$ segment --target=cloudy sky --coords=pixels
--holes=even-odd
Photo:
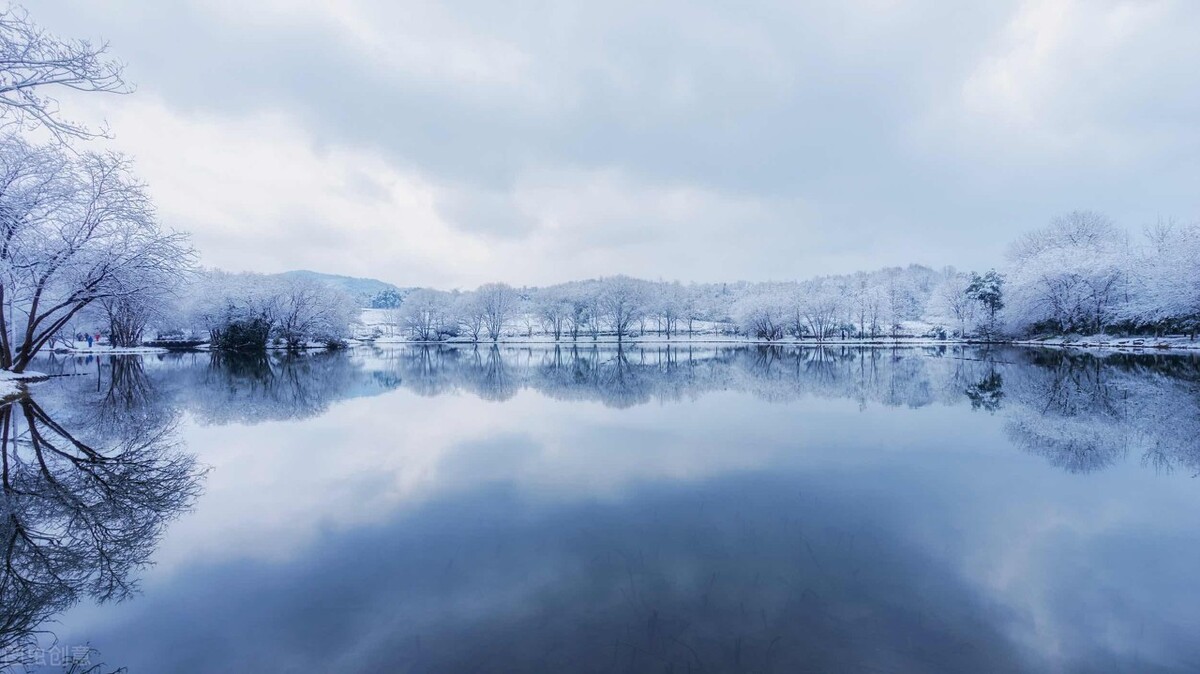
[[[1000,263],[1008,240],[1067,209],[1098,208],[1135,231],[1161,216],[1191,221],[1200,214],[1200,4],[1189,0],[990,2],[867,0],[721,3],[663,2],[373,2],[366,0],[38,0],[27,5],[35,20],[60,35],[108,39],[138,90],[133,96],[90,96],[63,101],[69,118],[108,120],[116,147],[134,156],[167,224],[190,231],[206,265],[266,271],[300,268],[450,288],[499,279],[524,285],[619,273],[679,280],[781,279],[915,262],[973,268]]]

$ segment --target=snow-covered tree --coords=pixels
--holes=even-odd
[[[602,289],[598,298],[602,314],[608,321],[610,327],[620,341],[626,336],[630,335],[635,322],[646,313],[649,299],[645,282],[625,276],[617,276],[603,280]]]
[[[553,286],[544,289],[535,294],[533,300],[533,311],[543,325],[546,333],[553,336],[555,341],[560,340],[566,328],[572,324],[572,315],[574,308],[574,304],[564,286]]]
[[[103,313],[103,318],[108,327],[109,342],[115,347],[134,347],[140,345],[149,326],[155,321],[162,321],[171,299],[159,294],[148,293],[143,296],[137,295],[110,297],[100,300],[98,304]]]
[[[277,299],[274,303],[276,309],[272,336],[282,341],[290,351],[300,349],[309,341],[316,341],[330,346],[339,344],[348,336],[349,326],[356,319],[358,311],[354,298],[344,291],[332,287],[315,279],[299,277],[282,277],[274,282]]]
[[[349,336],[351,326],[358,318],[359,308],[353,297],[345,292],[314,279],[251,273],[232,274],[217,270],[203,272],[187,289],[184,312],[194,329],[208,333],[213,348],[226,351],[263,352],[274,340],[290,350],[302,349],[310,342],[317,342],[329,347],[339,345]]]
[[[851,278],[849,285],[849,291],[859,337],[875,337],[879,333],[883,302],[883,293],[877,279],[867,272],[858,272]]]
[[[528,338],[533,336],[534,332],[541,324],[541,319],[539,314],[538,295],[541,291],[535,288],[528,288],[518,293],[518,297],[515,303],[514,310],[515,322],[524,336]]]
[[[977,300],[969,291],[973,279],[970,275],[956,270],[952,267],[947,267],[942,273],[938,283],[934,286],[926,312],[925,318],[928,322],[939,325],[953,326],[958,337],[965,337],[973,331],[981,307]]]
[[[181,282],[192,265],[193,253],[184,235],[160,228],[142,185],[132,177],[128,161],[118,154],[70,153],[57,146],[33,146],[10,134],[0,140],[0,366],[22,372],[37,352],[81,311],[102,300],[141,297]]]
[[[683,288],[681,298],[681,318],[684,322],[689,337],[693,336],[696,322],[704,319],[705,315],[703,299],[703,292],[700,286],[692,285]]]
[[[108,43],[93,44],[84,40],[66,40],[48,33],[31,21],[24,9],[15,6],[0,10],[0,128],[7,126],[20,128],[43,127],[60,139],[96,137],[104,132],[93,132],[84,125],[67,120],[60,115],[58,101],[53,96],[54,91],[126,93],[131,91],[122,78],[123,66],[108,56]]]
[[[262,351],[267,348],[279,311],[278,297],[266,275],[250,273],[233,274],[212,269],[200,275],[187,291],[185,313],[196,328],[207,332],[213,348],[231,351]]]
[[[419,289],[409,294],[400,310],[403,324],[415,341],[437,341],[457,330],[457,323],[454,319],[453,310],[453,295],[444,292],[428,289]]]
[[[492,283],[481,286],[477,291],[485,313],[485,326],[489,337],[493,342],[498,340],[516,308],[519,296],[512,287],[502,283]]]
[[[592,316],[597,303],[595,298],[597,294],[595,284],[574,282],[566,284],[560,287],[568,310],[566,317],[566,330],[572,341],[576,341],[581,333],[587,332],[592,322]]]
[[[671,338],[672,332],[676,331],[677,323],[686,313],[686,299],[689,293],[680,283],[659,283],[650,289],[651,303],[655,317],[659,324],[661,330],[667,339]]]
[[[980,308],[985,318],[982,328],[988,339],[993,337],[999,332],[999,312],[1005,308],[1004,276],[993,269],[981,275],[972,271],[966,293]]]
[[[893,338],[898,335],[904,321],[916,314],[916,302],[914,302],[914,289],[910,282],[910,278],[904,274],[902,268],[884,269],[882,286],[886,321],[886,326]]]
[[[1129,296],[1122,309],[1122,318],[1134,325],[1157,330],[1180,330],[1195,336],[1200,324],[1200,225],[1181,226],[1165,220],[1146,231],[1147,244],[1131,266]]]
[[[764,284],[744,297],[734,305],[733,311],[740,327],[750,337],[761,340],[774,341],[784,338],[786,326],[793,304],[790,296],[784,287],[774,284]]]
[[[831,279],[818,279],[801,284],[795,302],[795,311],[799,324],[798,337],[802,333],[810,335],[818,341],[822,341],[832,336],[837,330],[842,309],[843,293],[839,283]]]
[[[458,295],[453,302],[452,312],[463,334],[470,338],[474,342],[479,342],[484,331],[488,314],[482,298],[478,292],[466,292]]]
[[[1115,317],[1118,302],[1124,295],[1130,244],[1127,234],[1116,226],[1104,215],[1090,211],[1074,211],[1053,219],[1048,227],[1029,233],[1016,242],[1009,251],[1011,269],[1008,278],[1010,285],[1008,308],[1011,329],[1019,332],[1048,327],[1060,333],[1077,332],[1092,333],[1101,331]]]

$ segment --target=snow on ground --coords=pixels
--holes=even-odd
[[[1103,335],[1094,335],[1090,336],[1070,336],[1028,340],[1016,340],[1011,343],[1025,345],[1052,346],[1069,348],[1134,350],[1141,349],[1178,350],[1191,350],[1200,349],[1200,341],[1187,336],[1169,336],[1157,337],[1143,336],[1127,337]]]
[[[500,344],[529,344],[585,346],[589,344],[615,345],[619,342],[625,344],[677,344],[784,345],[897,345],[901,346],[961,344],[973,342],[954,339],[941,340],[937,338],[901,336],[895,338],[882,336],[874,338],[854,339],[828,339],[821,341],[809,338],[803,339],[788,338],[771,341],[755,339],[737,335],[715,334],[673,335],[670,339],[658,334],[627,337],[620,341],[613,335],[602,335],[595,339],[588,335],[580,335],[575,341],[566,335],[556,341],[552,335],[535,334],[531,336],[517,335],[504,335],[496,342]],[[431,342],[422,342],[397,336],[360,340],[366,343],[379,345],[388,344],[443,344],[452,345],[489,344],[493,341],[482,336],[478,343],[464,336]]]
[[[739,345],[822,346],[855,345],[860,346],[941,346],[961,344],[984,344],[982,340],[941,339],[930,337],[900,336],[896,337],[882,336],[874,338],[828,339],[824,340],[787,338],[770,342],[736,335],[698,334],[690,337],[685,334],[667,339],[659,334],[625,338],[621,344],[724,344]],[[1003,341],[997,343],[1027,346],[1039,346],[1063,348],[1080,348],[1100,350],[1200,350],[1200,341],[1184,337],[1158,338],[1120,337],[1094,338],[1074,340],[1064,338]],[[576,341],[566,337],[556,341],[552,336],[536,334],[530,337],[507,335],[498,340],[499,344],[550,344],[582,346],[593,344],[616,345],[618,341],[615,336],[603,335],[594,340],[589,336],[581,335]],[[398,344],[422,344],[401,336],[361,340],[375,345]],[[434,342],[424,342],[431,344],[466,345],[477,343],[462,337]],[[488,344],[492,341],[482,337],[477,344]]]
[[[919,321],[906,321],[901,323],[898,336],[882,335],[872,338],[827,339],[820,342],[811,338],[787,338],[770,342],[733,334],[734,326],[725,322],[695,321],[690,335],[681,320],[681,328],[669,340],[660,332],[650,332],[641,336],[624,338],[623,343],[727,343],[732,344],[831,345],[921,346],[976,343],[980,340],[963,340],[951,337],[944,339],[937,337],[937,326]],[[1200,341],[1186,336],[1147,337],[1127,337],[1100,335],[1087,336],[1072,336],[1008,341],[1017,345],[1116,350],[1185,350],[1200,349]],[[408,339],[406,331],[396,323],[395,309],[367,309],[361,310],[360,322],[355,337],[359,340],[380,345],[391,344],[419,343]],[[559,341],[537,329],[530,335],[509,331],[497,341],[506,344],[568,344],[583,345],[589,343],[615,344],[619,341],[612,335],[601,335],[596,339],[582,333],[575,341],[564,335]],[[475,343],[465,336],[432,343],[463,344]],[[479,344],[492,341],[481,338]]]
[[[165,353],[167,348],[141,346],[137,347],[114,347],[108,344],[93,343],[90,347],[86,341],[74,341],[68,345],[58,344],[51,350],[61,353],[75,353],[101,355],[146,354]]]
[[[45,379],[48,377],[44,373],[33,371],[29,371],[22,373],[16,373],[6,370],[0,370],[0,400],[6,401],[24,393],[24,384]]]

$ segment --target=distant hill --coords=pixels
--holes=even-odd
[[[278,274],[283,277],[312,279],[347,292],[359,301],[360,306],[367,307],[374,306],[372,301],[388,291],[401,299],[415,288],[401,288],[393,284],[375,279],[329,274],[307,270],[295,270]]]

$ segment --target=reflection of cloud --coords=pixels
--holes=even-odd
[[[141,607],[133,607],[110,627],[133,641],[96,634],[96,642],[134,667],[177,661],[177,671],[397,671],[602,671],[609,665],[624,671],[798,671],[807,666],[822,671],[1024,671],[1024,657],[1004,636],[1011,618],[963,585],[954,572],[926,559],[848,495],[791,480],[758,476],[691,487],[663,486],[636,490],[616,504],[580,504],[543,510],[504,489],[488,489],[432,503],[408,516],[346,534],[325,533],[305,554],[280,564],[195,566]],[[195,623],[208,625],[207,637],[226,646],[195,651]],[[195,594],[199,586],[241,588],[239,592]],[[169,606],[189,605],[187,621]],[[320,640],[297,638],[320,633]]]
[[[656,481],[631,487],[618,500],[545,502],[536,490],[499,483],[434,499],[421,506],[352,530],[322,530],[309,546],[277,561],[194,562],[156,585],[148,598],[97,625],[95,643],[134,667],[164,661],[185,663],[179,671],[480,671],[589,671],[617,661],[622,671],[688,671],[803,671],[804,665],[820,671],[1091,671],[1141,666],[1164,672],[1185,671],[1197,648],[1187,631],[1194,578],[1186,566],[1192,544],[1183,536],[1164,549],[1155,534],[1186,531],[1186,524],[1144,523],[1112,509],[1111,491],[1066,487],[1045,470],[992,475],[979,464],[948,466],[938,481],[918,462],[899,460],[846,471],[768,468],[691,483]],[[1028,486],[1024,503],[1014,505],[1008,486],[1015,477]],[[221,649],[197,647],[196,624],[206,625],[205,639],[227,645]],[[1145,545],[1128,545],[1129,525],[1142,527]],[[992,582],[992,568],[1012,572],[1006,580]],[[1137,565],[1164,575],[1145,580]]]
[[[397,279],[394,269],[403,268],[410,283],[443,284],[454,279],[433,261],[454,257],[466,265],[480,265],[489,255],[482,243],[457,233],[436,210],[434,186],[413,171],[393,165],[371,150],[311,144],[292,115],[273,112],[235,119],[207,117],[195,119],[178,115],[156,98],[141,96],[114,106],[108,118],[121,131],[122,145],[137,157],[139,170],[151,177],[150,189],[163,220],[173,227],[191,232],[208,265],[278,273],[300,267]],[[181,156],[179,145],[189,147]]]

